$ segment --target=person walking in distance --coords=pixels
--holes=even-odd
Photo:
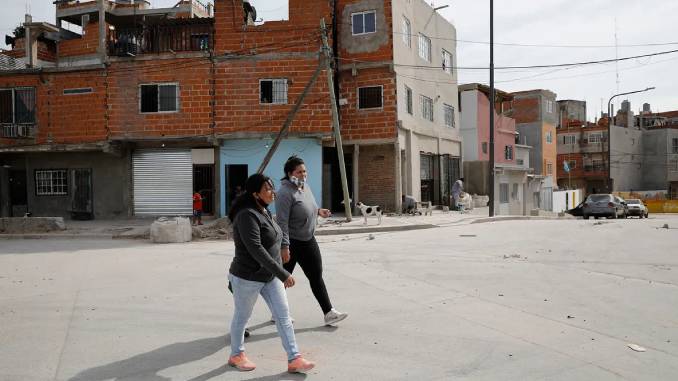
[[[318,215],[324,218],[331,216],[331,211],[318,207],[307,181],[307,171],[304,161],[296,156],[291,156],[284,165],[285,176],[282,180],[275,203],[276,211],[276,218],[283,232],[282,250],[281,252],[284,268],[291,274],[298,263],[309,281],[312,292],[320,306],[324,315],[324,321],[326,325],[333,325],[347,318],[347,314],[338,311],[332,306],[322,274],[323,270],[321,253],[314,235]]]
[[[274,186],[270,178],[262,174],[254,174],[247,179],[245,186],[245,193],[237,198],[228,215],[233,225],[235,249],[235,255],[230,266],[228,276],[234,299],[234,313],[230,328],[231,350],[228,364],[242,371],[254,370],[256,365],[245,356],[244,339],[245,328],[259,295],[264,299],[275,319],[276,327],[287,355],[289,373],[301,373],[312,369],[316,364],[303,358],[298,350],[292,321],[291,321],[285,288],[295,286],[295,281],[291,274],[283,268],[281,256],[282,231],[269,212],[268,205],[272,203],[275,197]]]
[[[458,210],[462,212],[463,212],[463,206],[460,202],[460,197],[462,192],[464,191],[463,186],[464,179],[463,177],[457,180],[456,180],[452,187],[452,194],[454,202],[454,207]]]

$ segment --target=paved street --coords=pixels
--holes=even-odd
[[[295,272],[298,284],[288,292],[300,349],[319,365],[307,376],[287,375],[284,354],[263,302],[259,302],[253,317],[254,334],[246,342],[248,354],[259,366],[253,373],[239,373],[226,366],[232,300],[225,288],[225,273],[233,253],[233,242],[206,242],[172,245],[154,245],[139,241],[103,240],[0,240],[0,380],[148,381],[175,380],[497,380],[676,380],[678,371],[678,216],[654,217],[648,220],[587,220],[517,221],[457,225],[425,230],[383,233],[320,237],[328,287],[335,306],[351,316],[337,328],[323,327],[321,314],[301,271]],[[627,344],[643,346],[646,352],[632,351]]]

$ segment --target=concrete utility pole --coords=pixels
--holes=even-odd
[[[613,190],[612,178],[611,173],[611,128],[613,121],[613,111],[611,105],[612,100],[617,97],[620,96],[638,93],[649,91],[655,89],[655,87],[649,87],[645,89],[616,94],[609,99],[607,107],[608,111],[607,142],[607,169],[608,173],[607,184],[607,189],[610,194]]]
[[[495,171],[494,173],[495,161],[495,108],[494,65],[494,46],[493,7],[493,0],[490,0],[490,81],[489,118],[489,202],[489,217],[493,217],[495,214],[495,191]]]
[[[340,171],[346,218],[349,223],[352,219],[351,206],[344,159],[343,147],[340,129],[336,97],[334,90],[334,79],[331,65],[332,59],[332,53],[328,44],[327,31],[324,17],[321,22],[323,49],[325,56],[325,62],[327,74],[332,116],[333,129],[338,157]]]

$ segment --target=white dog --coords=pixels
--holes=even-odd
[[[382,209],[378,206],[367,206],[361,202],[357,202],[356,207],[360,210],[362,215],[364,218],[364,224],[367,225],[367,220],[368,216],[376,216],[378,219],[378,225],[380,225],[382,221]]]

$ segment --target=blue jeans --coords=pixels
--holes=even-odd
[[[288,356],[288,360],[292,360],[300,355],[297,346],[293,327],[290,316],[286,294],[283,283],[277,277],[268,282],[251,281],[240,278],[229,273],[228,277],[231,283],[234,301],[234,313],[231,325],[231,356],[235,356],[244,351],[244,335],[245,329],[259,295],[263,297],[270,310],[275,321],[277,330],[281,338],[282,344]]]

